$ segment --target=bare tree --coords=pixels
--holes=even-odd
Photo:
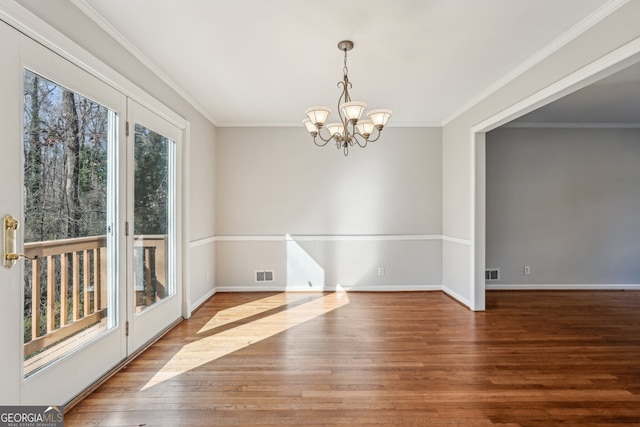
[[[25,151],[25,193],[27,205],[26,210],[31,213],[30,219],[33,230],[36,234],[43,234],[43,212],[42,208],[43,202],[43,180],[42,147],[40,137],[41,130],[40,125],[40,102],[41,98],[38,96],[39,86],[38,76],[34,74],[33,78],[26,88],[26,96],[30,97],[30,103],[27,116],[25,119],[26,130]]]
[[[64,140],[66,148],[65,163],[65,197],[67,213],[67,237],[76,237],[80,236],[80,227],[82,216],[80,207],[79,186],[80,140],[80,134],[74,93],[65,89],[63,92],[63,119],[65,123],[64,128]]]

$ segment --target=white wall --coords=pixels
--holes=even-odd
[[[67,37],[189,122],[189,163],[186,168],[189,175],[186,178],[189,184],[186,202],[188,214],[188,230],[189,250],[195,253],[187,255],[190,278],[186,292],[189,296],[188,306],[192,306],[213,292],[213,279],[207,280],[206,276],[214,262],[215,252],[215,242],[207,240],[215,235],[214,221],[215,201],[213,193],[214,184],[215,126],[181,96],[114,40],[67,0],[20,0],[19,3],[62,34]]]
[[[484,199],[484,188],[476,188],[476,157],[483,146],[477,144],[472,130],[487,131],[589,83],[589,78],[604,77],[608,72],[592,66],[597,60],[640,37],[640,27],[637,20],[640,15],[640,2],[631,1],[572,38],[563,41],[556,50],[541,53],[539,60],[526,71],[508,81],[501,87],[447,124],[443,130],[443,234],[462,239],[459,243],[446,243],[443,254],[443,283],[446,288],[470,301],[473,309],[480,310],[484,309],[483,265],[476,262],[476,253],[484,254],[484,239],[478,237],[483,223],[476,224],[476,214],[481,212]],[[571,87],[560,88],[553,85],[575,72],[585,78]],[[537,99],[536,94],[545,95]],[[638,59],[625,61],[629,63]]]
[[[640,167],[640,129],[532,129],[500,128],[487,133],[487,189],[486,258],[487,266],[501,268],[501,283],[505,286],[526,284],[555,285],[601,285],[605,287],[640,283]],[[531,275],[524,275],[524,265],[531,266]]]
[[[379,141],[364,149],[354,148],[347,158],[333,146],[316,147],[307,132],[301,128],[222,128],[218,130],[216,160],[216,230],[218,235],[216,280],[218,289],[285,289],[316,282],[311,288],[332,289],[337,285],[358,289],[423,289],[441,286],[441,132],[435,128],[387,128]],[[275,270],[275,283],[259,284],[254,283],[254,271],[260,269]],[[378,267],[385,267],[385,276],[378,276]],[[318,269],[322,269],[324,280],[317,280]],[[292,241],[286,242],[286,235],[292,236]]]

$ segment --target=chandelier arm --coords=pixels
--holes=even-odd
[[[368,142],[374,142],[378,140],[380,138],[382,130],[376,128],[377,130],[377,135],[375,139],[368,139]]]
[[[317,130],[317,134],[313,136],[314,142],[317,146],[324,146],[329,142],[333,140],[334,138],[330,133],[328,138],[323,137],[322,133],[322,129],[324,129],[325,128],[321,128]],[[319,143],[316,141],[316,137],[317,137],[322,141],[325,143]]]
[[[337,111],[341,121],[347,130],[347,120],[342,111],[340,107],[343,103],[352,101],[351,100],[348,90],[352,85],[349,81],[347,76],[345,74],[344,80],[337,83],[338,87],[342,87],[342,92],[338,100],[337,107]]]
[[[368,142],[371,142],[367,139],[361,134],[357,132],[356,131],[353,135],[352,139],[362,148],[364,148],[366,147]],[[361,139],[364,141],[363,143],[360,141]]]
[[[314,144],[320,147],[322,147],[326,145],[329,141],[330,140],[324,140],[321,136],[320,139],[325,142],[321,143],[318,143],[315,135],[313,138],[313,140]]]

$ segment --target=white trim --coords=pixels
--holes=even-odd
[[[152,71],[153,73],[176,92],[205,117],[216,126],[216,121],[207,110],[179,85],[174,81],[159,67],[132,43],[98,12],[84,0],[70,0],[74,5],[108,34],[139,61]]]
[[[289,240],[302,241],[416,241],[441,240],[445,237],[441,235],[226,235],[224,236],[217,236],[210,238],[216,241],[285,241]]]
[[[216,286],[216,293],[227,292],[281,292],[290,291],[282,285],[268,284],[270,283],[264,284],[266,282],[260,282],[259,281],[260,285],[255,284],[251,285],[228,285]],[[306,292],[322,292],[322,290],[313,290],[307,288]]]
[[[217,293],[217,289],[215,288],[209,291],[195,302],[189,304],[189,308],[190,312],[191,313],[201,306],[203,304],[214,295]]]
[[[640,284],[503,284],[487,283],[485,286],[487,290],[621,290],[631,290],[640,291]]]
[[[442,291],[469,308],[471,308],[471,301],[449,288],[443,285],[442,287]]]
[[[583,33],[626,4],[630,0],[610,0],[562,35],[513,69],[500,79],[477,95],[448,117],[442,121],[441,126],[445,126],[488,97],[554,53]]]
[[[311,289],[307,287],[291,287],[284,285],[257,285],[242,285],[216,286],[216,292],[306,292],[311,293],[336,291],[339,286],[327,286],[321,289]],[[349,286],[340,284],[340,288],[348,292],[403,292],[426,291],[443,291],[442,285],[363,285]]]
[[[225,236],[215,236],[214,239],[216,241],[286,241],[286,236],[282,235],[227,235]]]
[[[358,285],[352,286],[344,285],[340,285],[343,290],[350,292],[398,292],[431,291],[442,291],[442,285],[388,285]]]
[[[518,117],[524,112],[529,112],[569,93],[578,85],[584,86],[598,80],[601,73],[608,71],[615,72],[616,68],[624,68],[632,63],[626,64],[625,62],[640,52],[640,37],[639,37],[563,78],[481,122],[471,128],[472,134],[486,132],[496,128]]]
[[[182,237],[181,241],[182,251],[182,295],[183,299],[181,307],[183,318],[188,319],[191,317],[192,311],[190,307],[191,293],[191,245],[187,238],[190,234],[190,220],[182,221]],[[184,143],[182,146],[183,155],[182,160],[182,186],[181,190],[182,210],[182,218],[191,218],[191,204],[190,187],[191,189],[189,167],[191,159],[191,146],[190,142],[191,134],[191,123],[187,121],[183,133]]]
[[[292,235],[289,239],[299,241],[402,241],[425,240],[441,240],[443,236],[441,235]]]
[[[471,135],[472,144],[469,151],[470,157],[468,160],[470,162],[469,185],[471,196],[470,206],[472,207],[473,213],[469,216],[470,224],[469,222],[470,237],[468,266],[470,275],[468,285],[470,300],[468,306],[474,311],[478,309],[477,304],[477,297],[476,292],[480,284],[476,283],[476,245],[476,221],[479,215],[475,214],[477,197],[476,176],[478,167],[476,163],[477,159],[476,154],[478,143],[474,134]],[[463,300],[458,298],[459,302]],[[484,271],[482,277],[484,279]]]
[[[640,123],[543,123],[521,122],[510,122],[502,126],[504,128],[521,128],[528,129],[526,128],[543,129],[597,129],[640,129]]]
[[[471,240],[469,239],[465,239],[452,236],[442,235],[442,240],[448,242],[456,243],[468,246],[471,246]]]
[[[186,128],[186,120],[178,114],[126,78],[73,41],[55,29],[15,1],[9,0],[0,0],[0,19],[6,22],[17,30],[91,74],[160,116],[181,129]]]
[[[193,248],[210,244],[215,242],[218,239],[214,236],[211,237],[203,238],[196,240],[190,242],[189,245],[190,248]]]
[[[302,129],[304,134],[308,134],[301,122],[219,122],[214,123],[217,127],[224,128],[238,128],[249,127],[253,128],[260,127],[293,127]],[[391,122],[384,128],[440,128],[442,123],[434,122]]]

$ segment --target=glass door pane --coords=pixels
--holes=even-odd
[[[129,99],[127,105],[130,130],[127,141],[128,165],[128,178],[127,215],[129,226],[127,242],[127,258],[129,267],[127,273],[127,319],[128,325],[127,352],[131,354],[142,348],[178,320],[181,316],[182,300],[180,250],[180,204],[180,148],[182,144],[182,129],[147,108]]]
[[[109,252],[115,238],[111,230],[115,214],[113,210],[115,196],[113,155],[116,139],[116,114],[105,107],[27,69],[24,73],[23,149],[24,157],[24,253],[33,259],[24,263],[24,375],[28,376],[106,332],[117,325],[115,297],[113,286],[112,257]]]
[[[135,312],[139,313],[167,297],[175,294],[175,276],[172,260],[176,259],[173,252],[174,226],[174,172],[175,142],[162,135],[136,123],[135,127],[134,150],[135,165],[134,176],[134,266]]]

